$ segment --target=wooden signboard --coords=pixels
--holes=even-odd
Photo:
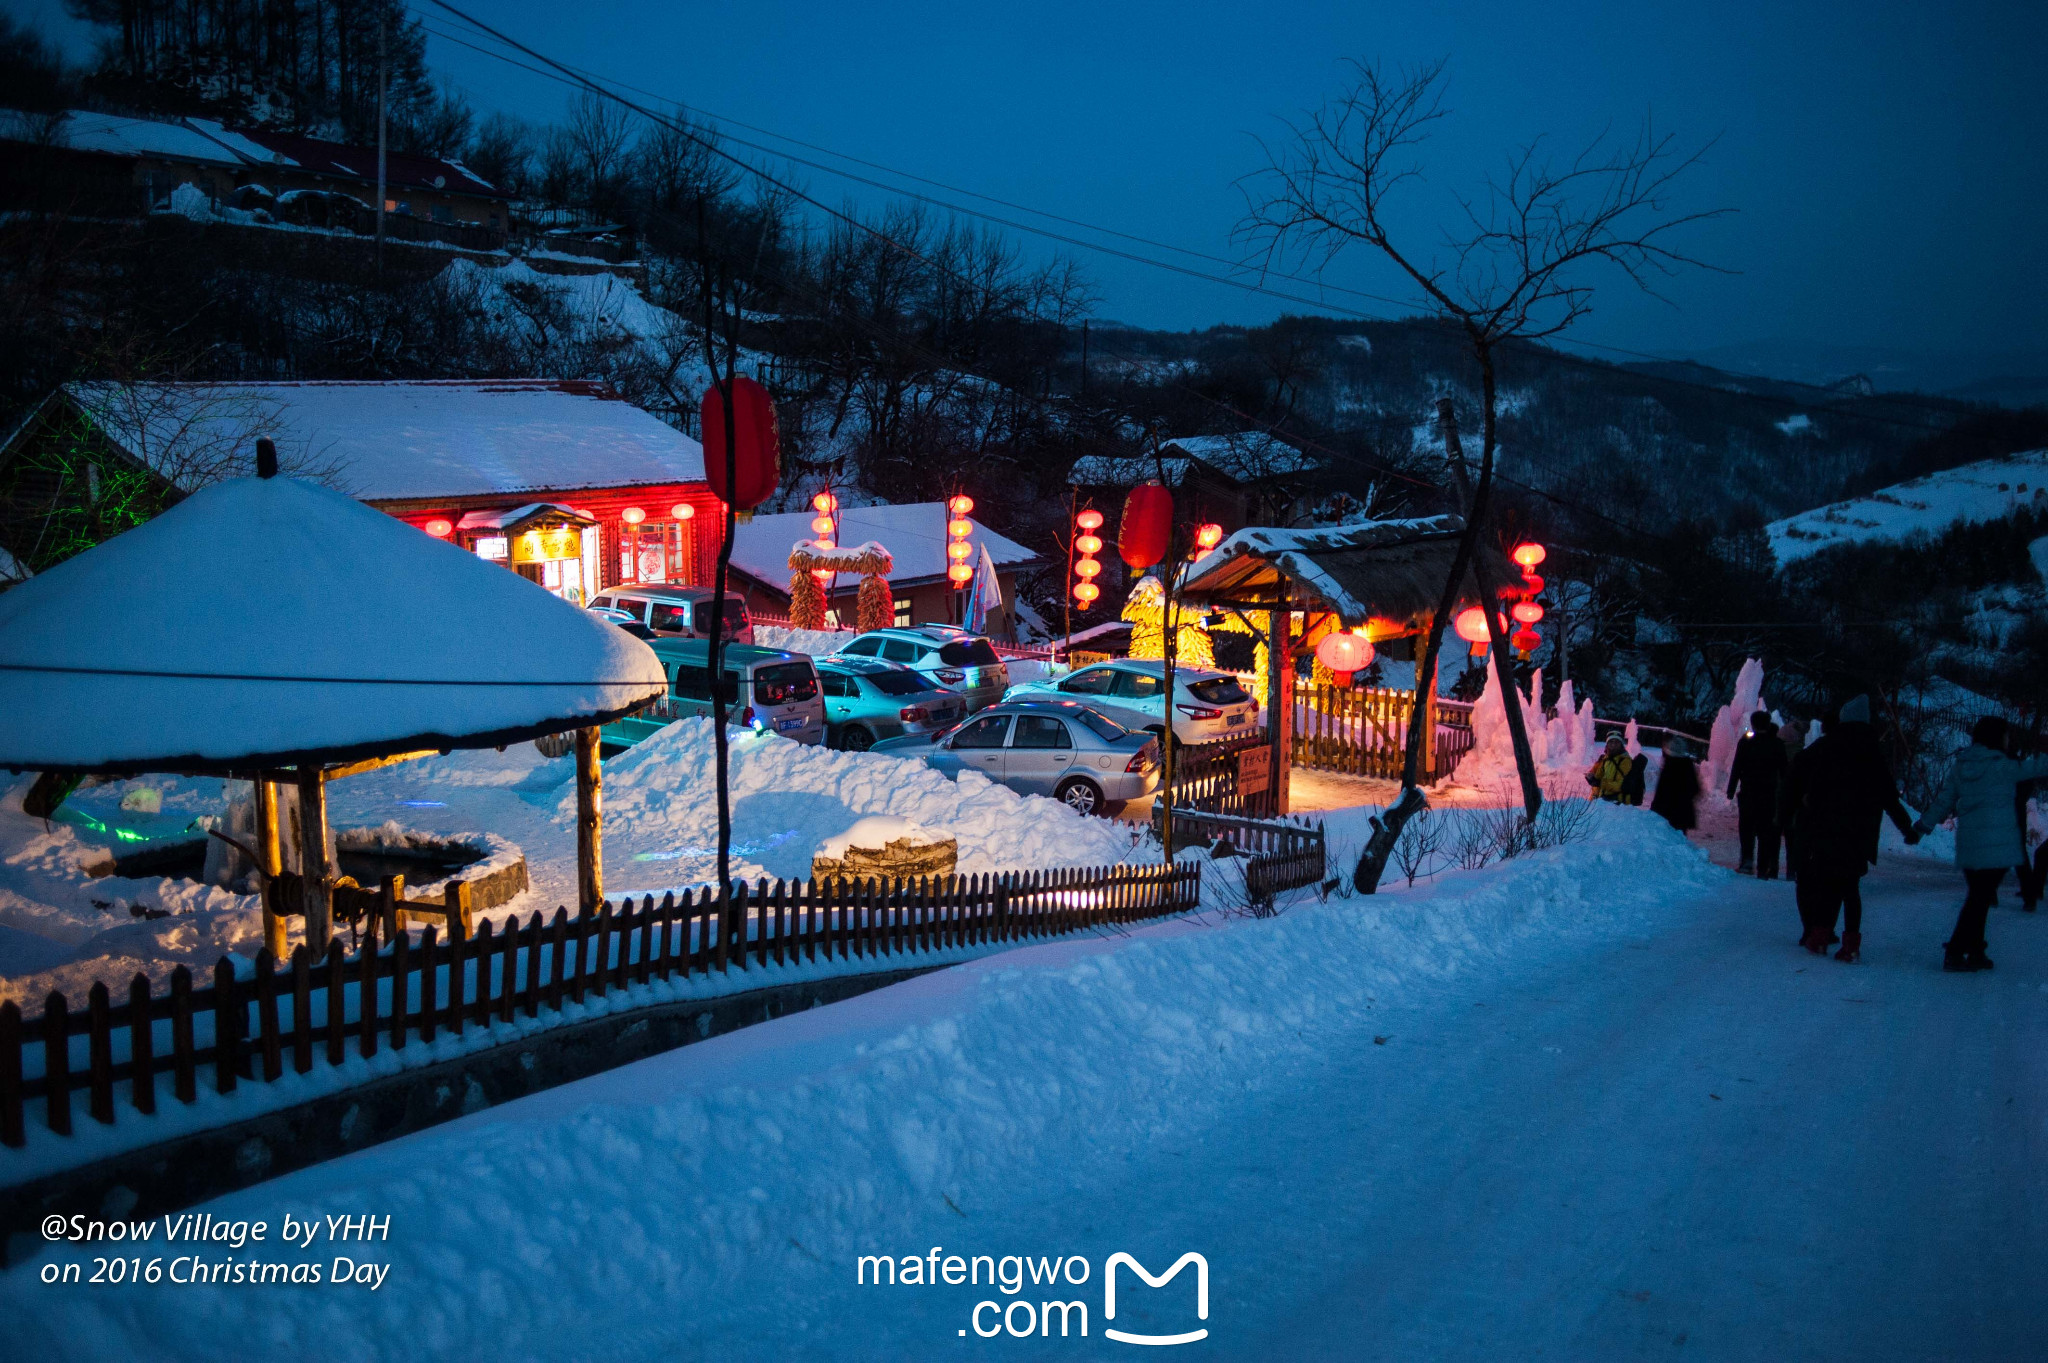
[[[564,526],[528,530],[513,538],[511,545],[511,560],[515,563],[531,563],[555,561],[578,558],[582,552],[581,530],[577,527]]]
[[[1268,745],[1243,750],[1238,755],[1238,770],[1237,795],[1244,796],[1262,793],[1269,789],[1271,784],[1271,766],[1272,750]]]

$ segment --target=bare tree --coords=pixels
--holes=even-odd
[[[1461,201],[1464,226],[1427,254],[1395,236],[1389,218],[1390,196],[1421,174],[1419,150],[1438,121],[1444,118],[1442,61],[1416,69],[1391,73],[1374,63],[1354,62],[1348,88],[1296,126],[1245,184],[1247,211],[1237,230],[1261,271],[1301,264],[1321,272],[1352,247],[1366,247],[1394,265],[1462,335],[1480,373],[1483,421],[1480,467],[1465,492],[1467,519],[1417,673],[1419,688],[1433,678],[1446,622],[1479,558],[1476,551],[1488,526],[1497,450],[1497,353],[1505,343],[1558,336],[1591,309],[1597,269],[1611,266],[1653,296],[1656,281],[1698,261],[1670,244],[1673,232],[1719,212],[1671,213],[1666,201],[1676,179],[1701,158],[1647,124],[1632,141],[1615,145],[1602,136],[1572,157],[1553,161],[1539,139],[1510,154],[1503,177],[1487,180],[1483,195]],[[1423,696],[1418,688],[1409,730],[1401,797],[1377,826],[1353,877],[1361,892],[1375,889],[1404,824],[1427,803],[1420,788]],[[1527,790],[1535,790],[1524,743],[1517,744]],[[1496,656],[1506,652],[1490,608]],[[1527,818],[1534,821],[1541,793],[1528,799]]]

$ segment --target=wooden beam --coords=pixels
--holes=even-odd
[[[306,943],[311,954],[317,958],[325,955],[332,934],[333,870],[328,860],[326,841],[327,823],[325,771],[316,765],[300,770],[298,781]]]
[[[262,923],[265,942],[276,960],[289,961],[285,923],[275,910],[274,896],[266,888],[282,873],[282,848],[278,816],[277,788],[273,782],[260,774],[253,782],[253,801],[255,816],[255,847],[258,863],[256,868],[266,889],[262,898]]]
[[[590,727],[576,731],[577,791],[577,839],[579,902],[584,912],[595,913],[603,900],[602,837],[602,778],[600,762],[600,728]]]
[[[1291,620],[1284,589],[1276,606],[1268,608],[1268,669],[1266,698],[1269,738],[1272,747],[1271,800],[1276,816],[1289,813],[1293,694],[1293,677],[1289,647]]]
[[[332,780],[363,774],[397,764],[440,755],[442,750],[430,749],[395,754],[332,766],[325,769],[325,779]]]

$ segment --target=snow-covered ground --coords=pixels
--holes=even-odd
[[[1887,862],[1867,888],[1866,965],[1851,968],[1797,952],[1789,886],[1734,878],[1644,812],[1600,806],[1588,840],[1372,898],[1294,900],[1278,918],[1205,917],[1022,949],[657,1057],[223,1198],[203,1211],[272,1222],[272,1240],[234,1260],[389,1265],[379,1288],[43,1284],[42,1264],[91,1266],[92,1253],[60,1248],[0,1279],[22,1357],[215,1357],[221,1339],[305,1358],[930,1358],[970,1352],[1013,1302],[1084,1302],[1089,1338],[1002,1339],[1001,1349],[1104,1355],[1104,1261],[1125,1250],[1157,1274],[1191,1250],[1209,1263],[1209,1313],[1196,1320],[1190,1274],[1155,1292],[1124,1273],[1115,1327],[1152,1334],[1205,1327],[1209,1354],[1237,1358],[2034,1357],[2048,1244],[2048,1187],[2033,1156],[2048,1123],[2048,927],[2006,911],[1993,916],[1994,974],[1955,978],[1937,972],[1954,875],[1923,861]],[[1018,1286],[859,1284],[859,1256],[987,1256]],[[284,1214],[391,1216],[389,1239],[295,1250],[275,1242]],[[1027,1261],[1072,1255],[1057,1291],[1030,1284]]]
[[[262,946],[257,898],[189,879],[93,877],[87,870],[122,845],[117,829],[153,835],[196,832],[202,821],[224,817],[230,797],[246,798],[247,786],[218,779],[151,776],[89,788],[66,801],[63,821],[46,824],[20,812],[29,777],[0,796],[0,997],[36,1001],[53,988],[79,998],[96,978],[118,984],[139,970],[160,981],[178,964],[206,970],[225,952],[252,956]],[[1115,864],[1132,856],[1134,832],[1124,824],[1084,818],[1057,801],[1015,793],[974,772],[952,781],[914,760],[798,745],[772,735],[744,734],[733,739],[731,774],[734,874],[749,878],[807,878],[814,849],[871,814],[901,817],[957,838],[961,873]],[[337,829],[398,823],[407,832],[502,838],[526,855],[531,889],[483,917],[523,916],[576,903],[574,759],[545,759],[528,743],[504,751],[458,752],[338,781],[330,787],[330,818]],[[658,893],[715,879],[715,809],[709,721],[680,722],[605,764],[605,884],[612,895]]]
[[[1867,496],[1820,507],[1769,524],[1765,529],[1778,564],[1783,567],[1821,550],[1838,545],[1875,540],[1904,540],[1917,535],[1936,535],[1957,524],[1998,520],[2021,508],[2048,509],[2048,448],[1977,462],[1887,487]]]

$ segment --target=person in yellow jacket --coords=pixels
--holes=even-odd
[[[1620,803],[1623,785],[1634,765],[1622,737],[1618,734],[1609,736],[1603,754],[1585,774],[1594,798]]]

